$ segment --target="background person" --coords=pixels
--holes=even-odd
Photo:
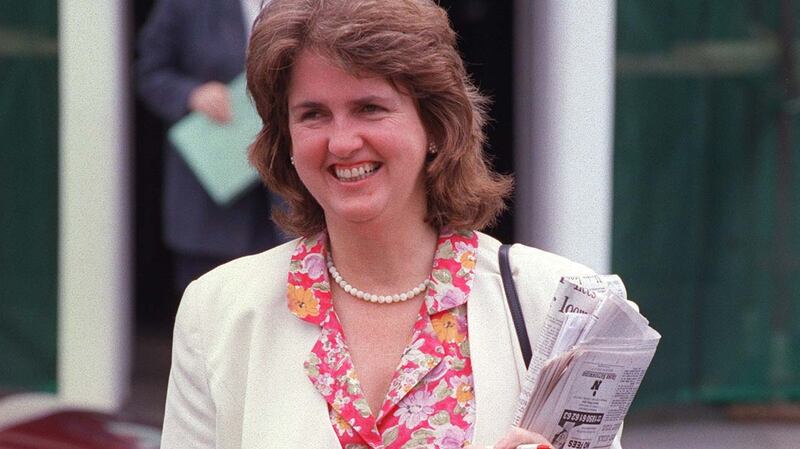
[[[445,11],[429,0],[274,0],[257,20],[250,43],[247,67],[248,85],[264,125],[251,150],[251,159],[268,185],[286,199],[289,210],[273,214],[279,225],[302,237],[272,250],[225,264],[188,286],[177,317],[162,447],[282,447],[400,448],[410,443],[425,447],[452,448],[491,443],[502,449],[525,443],[548,444],[540,434],[509,428],[525,369],[504,297],[497,260],[498,241],[475,230],[488,226],[503,208],[512,180],[491,171],[483,155],[485,100],[467,78]],[[518,245],[511,256],[529,330],[539,328],[560,276],[591,273],[587,268],[546,252]]]
[[[136,66],[138,91],[145,104],[170,127],[191,111],[201,113],[220,124],[232,120],[230,96],[226,84],[244,71],[245,48],[251,25],[260,9],[261,0],[158,0],[139,37],[138,46],[140,57]],[[275,230],[269,219],[271,200],[267,190],[256,186],[226,208],[216,204],[200,184],[189,167],[169,142],[165,142],[164,163],[163,233],[166,246],[171,250],[175,264],[175,287],[181,290],[199,275],[232,258],[264,250],[282,241],[281,235]]]

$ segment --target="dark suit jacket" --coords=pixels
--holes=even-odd
[[[188,113],[188,96],[193,89],[208,81],[229,82],[244,70],[246,36],[240,0],[158,0],[140,34],[138,42],[139,58],[136,69],[139,94],[147,106],[170,126]],[[263,187],[254,188],[230,206],[220,207],[210,198],[177,152],[166,143],[163,214],[164,220],[164,236],[167,246],[179,253],[227,258],[263,250],[277,243],[277,235],[269,219],[270,196]]]

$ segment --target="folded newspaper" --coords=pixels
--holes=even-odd
[[[550,440],[556,449],[595,449],[610,448],[655,352],[660,336],[627,298],[626,289],[617,275],[596,275],[581,277],[566,277],[561,279],[535,345],[532,357],[519,399],[513,425],[537,432]]]

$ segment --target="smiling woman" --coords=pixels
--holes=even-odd
[[[266,184],[285,198],[289,208],[273,212],[278,223],[301,238],[264,253],[235,261],[210,272],[187,288],[176,322],[173,364],[161,447],[401,448],[406,447],[457,448],[495,443],[495,449],[505,449],[528,443],[550,445],[540,434],[509,427],[525,370],[504,298],[497,259],[498,241],[477,231],[490,224],[504,207],[512,180],[491,170],[483,151],[486,102],[466,75],[446,13],[431,0],[271,0],[254,25],[247,61],[248,86],[264,125],[249,153]],[[560,276],[591,273],[588,269],[551,254],[518,245],[514,249],[514,270],[525,304],[528,328],[538,327]]]

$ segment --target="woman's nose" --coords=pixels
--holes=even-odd
[[[346,121],[342,121],[334,124],[333,128],[329,137],[328,144],[328,151],[332,154],[340,158],[345,159],[351,156],[363,146],[363,140],[359,132],[351,124]]]

